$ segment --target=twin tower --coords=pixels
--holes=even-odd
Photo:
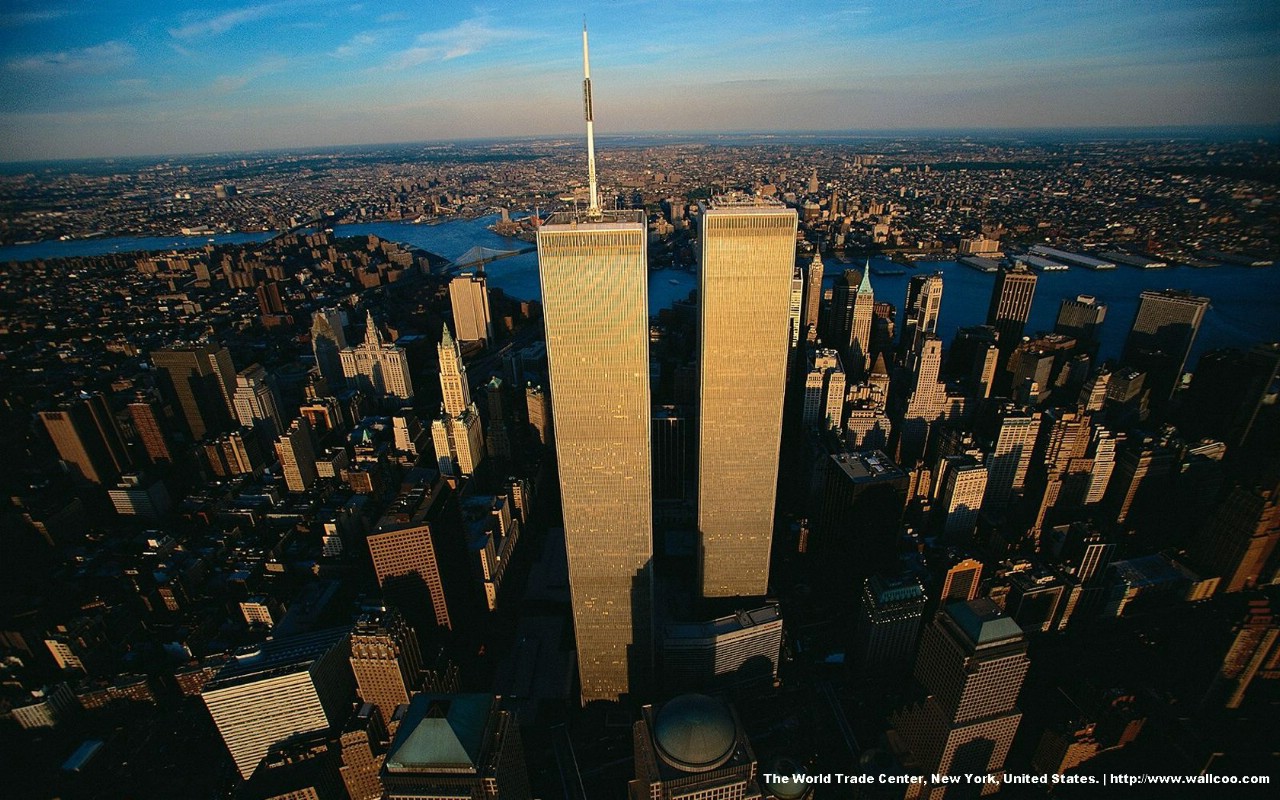
[[[555,424],[557,453],[582,701],[615,700],[631,691],[636,680],[653,672],[653,528],[647,234],[644,211],[604,211],[598,206],[586,31],[583,35],[590,202],[587,210],[557,213],[539,228],[537,244]],[[790,306],[797,224],[796,212],[774,201],[733,196],[714,199],[702,205],[700,219],[698,510],[700,595],[707,598],[760,597],[767,591],[791,321]]]

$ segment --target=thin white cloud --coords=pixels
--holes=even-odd
[[[98,74],[121,68],[133,62],[137,54],[131,45],[114,39],[98,45],[77,49],[43,52],[9,61],[7,65],[10,69],[32,73],[61,74]]]
[[[238,26],[279,13],[292,4],[286,3],[253,5],[231,10],[214,16],[201,19],[195,19],[180,27],[169,29],[169,33],[175,38],[184,39],[218,35]]]
[[[449,29],[421,34],[416,40],[419,45],[437,46],[443,49],[442,60],[448,60],[468,55],[496,44],[526,38],[527,33],[515,29],[493,28],[484,19],[476,18],[461,23]]]
[[[492,27],[485,18],[477,17],[445,29],[423,33],[416,38],[414,46],[393,54],[384,67],[391,70],[404,70],[432,61],[446,61],[470,55],[502,43],[528,38],[533,34],[518,29]]]
[[[333,50],[330,55],[342,59],[352,58],[368,51],[377,43],[378,37],[376,33],[366,31],[355,35],[346,42]]]

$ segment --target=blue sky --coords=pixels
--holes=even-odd
[[[5,0],[0,6],[0,160],[224,151],[296,146],[575,133],[580,129],[580,26],[585,13],[590,27],[598,132],[1019,128],[1280,123],[1280,2],[1261,1],[1119,0],[850,0],[735,0],[476,3],[325,0],[262,0],[247,3],[140,0]]]

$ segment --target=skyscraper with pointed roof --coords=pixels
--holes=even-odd
[[[864,375],[870,367],[872,354],[870,344],[875,301],[870,281],[870,268],[868,259],[862,273],[860,281],[853,299],[853,305],[850,323],[850,335],[845,366],[852,374]]]
[[[484,435],[477,407],[471,398],[469,385],[459,346],[450,333],[447,325],[443,325],[438,350],[443,407],[441,416],[432,422],[431,431],[440,472],[452,476],[474,474],[484,456]]]
[[[390,403],[401,403],[412,400],[414,395],[407,352],[393,343],[385,343],[370,311],[367,315],[364,339],[359,346],[343,348],[339,353],[345,383],[363,391],[370,397]]]
[[[599,205],[594,158],[593,116],[586,34],[584,27],[584,99],[587,128],[589,204],[587,210],[556,213],[538,229],[537,242],[553,406],[556,447],[582,702],[617,699],[652,672],[652,529],[647,232],[643,211],[603,211]]]
[[[806,272],[803,303],[803,331],[806,341],[811,343],[817,341],[820,307],[823,291],[822,287],[824,268],[820,253],[815,252]]]

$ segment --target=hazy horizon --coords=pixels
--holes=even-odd
[[[1080,0],[1033,8],[1010,0],[947,3],[711,2],[688,7],[638,0],[516,6],[499,10],[443,1],[429,9],[395,0],[374,5],[330,0],[280,0],[179,11],[154,0],[105,0],[85,10],[55,3],[13,0],[0,19],[0,162],[146,156],[574,135],[581,129],[581,26],[584,11],[590,26],[597,131],[603,137],[625,131],[706,135],[727,132],[1035,130],[1280,125],[1280,55],[1272,45],[1280,32],[1280,12],[1272,3],[1183,0],[1130,6]]]
[[[1138,141],[1149,139],[1223,142],[1257,138],[1280,139],[1280,123],[1263,125],[1233,125],[1127,126],[1076,128],[963,128],[850,130],[639,131],[596,134],[597,149],[676,145],[686,141],[702,144],[709,140],[723,140],[727,146],[750,143],[750,139],[770,139],[786,145],[812,144],[819,145],[876,140],[939,141],[960,138],[998,142],[1063,143],[1099,140]],[[563,140],[585,140],[584,131],[570,131],[537,135],[387,141],[345,142],[232,150],[122,154],[23,159],[0,162],[0,166],[9,167],[38,164],[216,158],[266,154],[317,153],[333,150],[475,147],[529,144],[542,145]],[[655,139],[652,145],[642,140]]]

